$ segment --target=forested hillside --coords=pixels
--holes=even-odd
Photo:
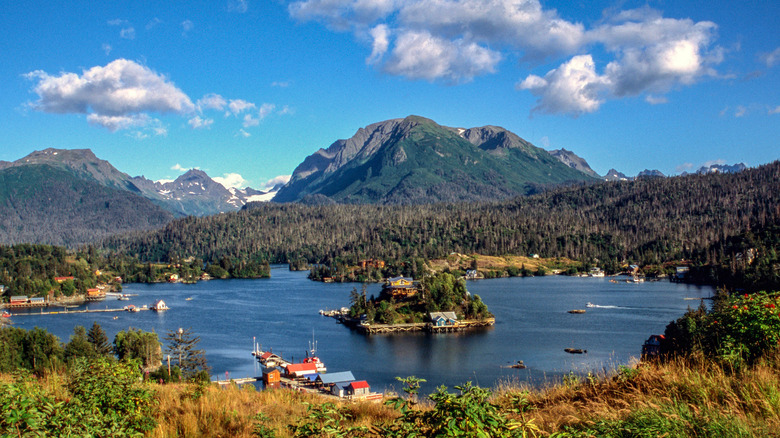
[[[128,191],[105,186],[98,182],[81,179],[70,172],[57,167],[33,164],[11,167],[0,171],[0,244],[29,243],[42,243],[74,247],[86,243],[96,241],[111,234],[133,230],[147,230],[159,227],[174,218],[171,214],[141,196]]]
[[[453,252],[495,255],[536,253],[546,257],[563,256],[607,266],[626,260],[642,264],[693,258],[702,263],[719,262],[722,258],[710,248],[750,229],[759,230],[775,224],[780,216],[780,161],[735,174],[688,175],[684,177],[643,179],[558,189],[538,195],[495,204],[440,204],[408,206],[347,205],[308,206],[293,204],[253,204],[241,212],[201,218],[188,218],[174,221],[158,232],[110,238],[105,245],[139,256],[143,260],[164,260],[172,256],[196,256],[208,261],[223,257],[264,258],[272,262],[284,262],[301,258],[317,263],[352,262],[365,258],[400,260],[418,257],[429,259],[443,256]]]

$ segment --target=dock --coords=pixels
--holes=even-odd
[[[495,318],[487,318],[483,320],[461,320],[453,324],[441,325],[436,325],[430,322],[422,323],[390,324],[358,324],[353,327],[360,332],[367,334],[399,333],[425,331],[432,333],[438,333],[455,332],[479,328],[490,327],[495,324]]]
[[[29,313],[12,313],[11,316],[13,317],[26,316],[49,315],[71,314],[94,313],[122,312],[132,312],[134,311],[126,308],[98,309],[69,310],[68,310],[66,308],[62,311],[53,311]],[[135,308],[141,310],[150,310],[147,308]]]

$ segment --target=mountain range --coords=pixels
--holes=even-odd
[[[271,197],[268,193],[250,188],[241,189],[227,188],[212,179],[204,172],[197,169],[190,170],[171,182],[157,182],[149,180],[142,176],[132,177],[118,170],[107,161],[99,159],[90,149],[74,149],[70,150],[49,148],[41,151],[36,151],[14,162],[0,161],[0,170],[31,165],[49,165],[69,172],[75,177],[111,188],[124,190],[147,199],[168,211],[175,216],[202,216],[237,210],[250,201],[266,200]]]
[[[317,202],[403,204],[413,204],[437,202],[490,201],[535,193],[545,187],[565,183],[597,181],[595,177],[563,162],[544,150],[533,145],[511,132],[497,126],[487,126],[467,129],[442,126],[418,115],[376,123],[360,129],[349,139],[336,141],[326,149],[320,149],[305,159],[294,171],[288,184],[281,188],[273,200],[277,202]]]
[[[175,217],[211,215],[239,210],[256,201],[297,202],[312,204],[350,203],[397,204],[417,204],[443,202],[495,201],[534,193],[566,183],[596,183],[601,180],[634,180],[612,168],[604,178],[595,173],[584,159],[565,149],[544,151],[511,132],[496,126],[457,128],[443,126],[423,117],[410,116],[372,124],[360,129],[349,139],[339,140],[307,157],[294,171],[289,183],[266,192],[249,188],[240,189],[225,187],[200,170],[193,169],[169,182],[152,181],[142,176],[132,177],[97,157],[88,149],[47,149],[34,152],[14,162],[0,161],[0,244],[27,242],[73,246],[91,242],[113,233],[158,228]],[[696,173],[737,172],[746,169],[742,163],[733,166],[717,165],[701,168]],[[643,171],[636,178],[664,175],[657,171]]]

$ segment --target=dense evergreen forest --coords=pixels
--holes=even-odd
[[[143,263],[132,257],[114,253],[102,254],[93,247],[87,247],[78,251],[72,251],[62,247],[30,244],[21,244],[10,246],[0,246],[0,304],[12,295],[43,296],[51,294],[53,298],[70,297],[76,294],[83,294],[89,289],[101,284],[110,284],[114,287],[120,287],[117,282],[117,277],[121,278],[118,282],[147,283],[170,281],[172,276],[184,282],[195,281],[204,277],[204,273],[211,278],[261,278],[270,276],[270,268],[267,263],[230,259],[225,257],[214,263],[205,263],[199,259],[193,258],[183,259],[173,258],[165,263]],[[73,277],[66,280],[58,280],[54,277]]]
[[[739,236],[774,229],[780,216],[780,161],[734,174],[689,175],[669,178],[644,178],[633,181],[596,184],[558,189],[501,203],[437,204],[409,206],[345,205],[308,206],[296,204],[251,204],[241,212],[199,218],[191,217],[175,221],[156,232],[125,235],[108,239],[105,246],[147,261],[164,261],[174,257],[195,256],[211,262],[226,258],[283,262],[305,259],[312,264],[354,263],[361,259],[376,258],[393,261],[438,258],[453,252],[494,255],[539,253],[542,257],[566,257],[611,269],[624,261],[645,265],[675,260],[689,260],[698,265],[734,265],[728,261],[749,248],[737,248],[737,242],[749,242]]]

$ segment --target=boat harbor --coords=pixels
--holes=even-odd
[[[342,400],[382,400],[383,393],[372,392],[369,383],[364,380],[357,380],[350,371],[328,372],[325,365],[316,354],[316,342],[311,342],[305,358],[300,363],[295,363],[291,360],[287,360],[271,351],[263,351],[257,343],[251,353],[264,368],[262,377],[250,379],[262,380],[266,387],[280,387]],[[229,380],[225,382],[219,381],[214,383],[225,384],[232,382]]]

